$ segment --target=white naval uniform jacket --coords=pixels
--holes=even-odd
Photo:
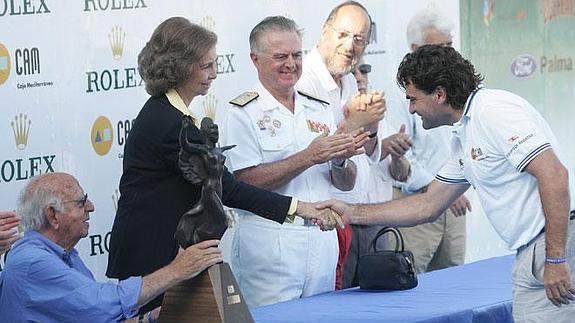
[[[243,107],[231,106],[226,116],[225,126],[227,130],[227,136],[226,145],[236,144],[238,146],[228,152],[228,165],[231,170],[235,171],[265,163],[278,161],[291,156],[307,148],[312,141],[326,130],[330,135],[335,132],[336,126],[332,109],[329,105],[309,98],[296,92],[295,99],[295,108],[293,113],[281,104],[258,82],[253,88],[260,96]],[[329,199],[329,190],[332,185],[331,181],[329,164],[327,163],[317,164],[307,169],[283,186],[273,191],[281,194],[293,196],[301,200],[314,202]]]

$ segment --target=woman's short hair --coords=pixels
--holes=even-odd
[[[172,17],[161,23],[154,31],[151,37],[138,56],[138,70],[145,83],[146,91],[153,96],[161,95],[172,89],[177,87],[188,81],[191,65],[199,63],[200,59],[211,49],[216,45],[217,39],[216,34],[182,17]]]

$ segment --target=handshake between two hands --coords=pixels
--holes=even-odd
[[[341,228],[350,223],[351,207],[342,201],[332,199],[332,200],[314,203],[299,201],[297,206],[296,215],[311,221],[320,227],[322,231],[334,230],[337,226]]]

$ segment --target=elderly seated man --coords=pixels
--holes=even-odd
[[[219,241],[215,240],[204,241],[181,251],[179,255],[168,265],[144,277],[132,277],[118,283],[111,282],[101,283],[95,281],[92,274],[82,261],[74,247],[80,239],[88,234],[90,213],[94,211],[94,206],[74,177],[65,173],[49,173],[32,178],[20,194],[17,213],[25,230],[23,237],[14,243],[6,262],[4,271],[0,279],[0,310],[2,322],[69,322],[81,320],[88,322],[104,322],[123,321],[135,315],[140,307],[178,282],[194,277],[210,266],[222,261],[221,253],[217,247]]]

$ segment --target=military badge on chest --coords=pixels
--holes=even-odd
[[[258,127],[260,131],[267,131],[269,136],[271,137],[275,137],[280,129],[282,125],[280,121],[276,119],[272,119],[268,114],[264,114],[261,119],[260,118],[257,122]]]
[[[308,129],[312,132],[321,133],[325,132],[329,133],[330,131],[329,126],[323,123],[314,121],[315,120],[306,119],[307,125],[308,125]]]

